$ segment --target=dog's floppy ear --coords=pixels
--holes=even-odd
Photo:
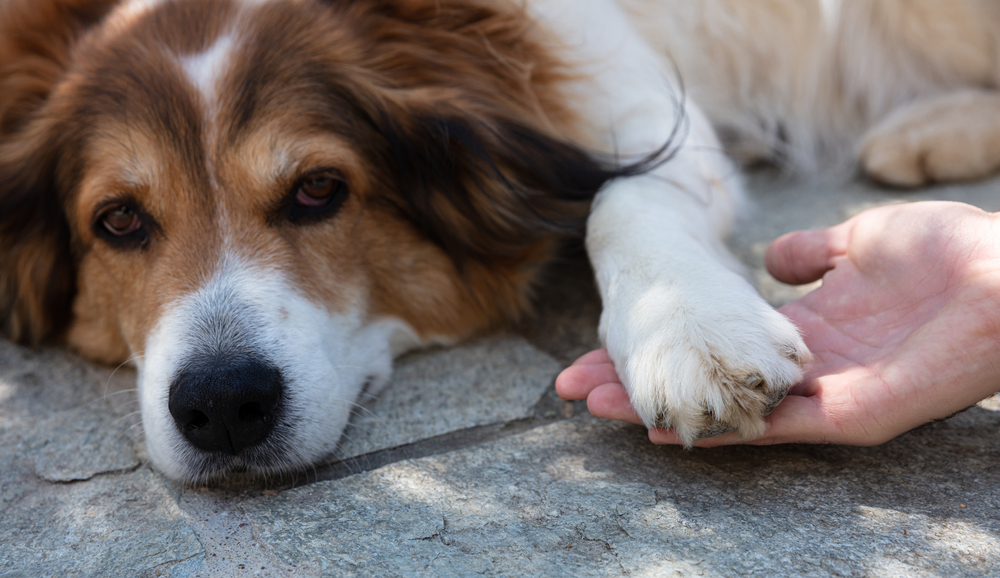
[[[0,139],[18,129],[48,97],[50,91],[64,73],[71,56],[71,48],[84,32],[102,19],[119,0],[4,0],[0,5]]]
[[[0,144],[0,330],[5,337],[35,345],[59,333],[69,321],[71,301],[75,290],[75,276],[70,250],[70,234],[62,203],[55,186],[56,167],[53,153],[44,147],[31,146],[30,141],[13,140]]]
[[[545,237],[583,221],[589,201],[608,180],[652,167],[656,155],[629,166],[590,153],[558,136],[574,122],[561,87],[569,78],[564,64],[538,34],[538,27],[517,4],[473,2],[466,0],[383,0],[337,4],[348,13],[356,12],[357,28],[368,41],[360,52],[368,56],[360,63],[374,81],[340,92],[358,95],[357,106],[364,110],[385,142],[386,156],[378,164],[395,168],[391,202],[452,256],[459,265],[467,256],[487,262],[495,258],[519,260]]]
[[[612,178],[641,171],[643,163],[631,166],[618,166],[610,159],[603,159],[515,119],[483,116],[448,105],[428,107],[418,106],[382,116],[379,129],[392,151],[387,163],[395,168],[397,184],[394,204],[460,264],[465,259],[517,258],[545,236],[566,231],[580,225],[593,196]]]
[[[70,234],[61,198],[56,186],[59,156],[55,144],[59,129],[47,109],[50,93],[65,73],[73,44],[91,26],[100,20],[114,4],[114,0],[8,0],[0,4],[0,334],[18,341],[37,344],[59,333],[69,320],[75,279],[70,251]]]

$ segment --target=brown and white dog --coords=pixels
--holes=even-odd
[[[734,153],[746,159],[778,158],[804,169],[856,146],[869,173],[894,185],[983,176],[1000,162],[998,8],[989,0],[761,0],[7,0],[0,5],[0,326],[11,339],[33,344],[59,340],[97,362],[135,362],[147,448],[155,465],[175,480],[209,480],[237,471],[272,473],[303,468],[333,452],[357,396],[385,384],[395,355],[421,345],[449,343],[521,315],[538,274],[572,224],[588,213],[587,244],[605,307],[599,330],[640,414],[649,425],[672,426],[686,440],[732,430],[749,437],[764,431],[763,416],[781,400],[809,355],[795,328],[757,296],[721,243],[741,197],[739,180],[719,149],[716,128]]]

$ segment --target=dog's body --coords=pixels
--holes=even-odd
[[[62,338],[87,357],[106,362],[135,361],[148,451],[158,467],[175,479],[210,479],[232,471],[273,472],[304,467],[332,452],[359,393],[376,391],[390,377],[392,356],[414,347],[457,340],[519,316],[529,302],[530,288],[566,228],[596,195],[588,222],[587,245],[605,306],[600,331],[639,415],[650,425],[672,426],[686,441],[734,429],[744,437],[760,434],[765,416],[799,377],[808,352],[794,328],[754,293],[721,243],[739,204],[740,185],[711,124],[741,160],[777,159],[807,171],[857,148],[869,174],[895,185],[984,176],[1000,165],[1000,98],[992,91],[1000,74],[1000,10],[987,0],[798,1],[688,0],[341,0],[8,0],[0,9],[0,316],[6,335],[28,342]]]

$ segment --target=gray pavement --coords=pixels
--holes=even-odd
[[[131,370],[96,367],[62,350],[30,350],[0,341],[0,577],[25,576],[746,576],[1000,576],[1000,397],[987,401],[947,421],[927,426],[876,448],[793,446],[691,450],[650,446],[640,428],[593,419],[582,404],[558,401],[551,387],[557,371],[596,344],[597,298],[579,251],[570,251],[541,295],[537,320],[509,334],[490,336],[462,346],[408,356],[399,362],[391,384],[375,399],[361,404],[336,457],[313,470],[263,486],[177,487],[151,469],[142,449]],[[967,201],[993,211],[1000,211],[1000,180],[904,193],[884,191],[862,183],[797,185],[757,176],[752,186],[755,203],[731,242],[769,301],[778,305],[803,293],[767,278],[761,267],[766,242],[789,229],[830,225],[876,204],[935,198]]]

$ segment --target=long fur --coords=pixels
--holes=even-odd
[[[905,104],[969,88],[994,89],[1000,79],[1000,4],[987,0],[699,0],[695,2],[650,0],[620,0],[648,41],[677,63],[691,98],[710,116],[729,152],[744,162],[773,161],[804,176],[854,161],[858,142],[868,130]]]
[[[23,343],[61,342],[100,362],[135,360],[149,452],[158,467],[176,479],[210,479],[232,471],[275,472],[307,466],[331,453],[358,394],[387,383],[393,356],[414,347],[448,343],[517,319],[529,309],[533,284],[563,238],[587,218],[586,242],[604,305],[600,331],[640,417],[650,426],[673,427],[686,442],[731,430],[750,438],[767,426],[763,419],[799,377],[809,354],[795,328],[754,293],[722,241],[740,205],[741,183],[720,146],[742,162],[776,162],[807,175],[855,159],[871,177],[898,186],[981,177],[1000,167],[1000,100],[995,91],[1000,71],[1000,6],[988,0],[302,0],[7,0],[0,13],[0,333]],[[179,382],[207,391],[217,379],[204,360],[235,349],[283,389],[276,433],[247,453],[200,450],[168,407],[167,398],[195,399]],[[306,193],[336,181],[337,201],[318,205]],[[131,214],[141,226],[124,233],[113,224]],[[291,219],[292,210],[313,211],[311,219]],[[242,371],[237,364],[222,371],[228,380]]]

